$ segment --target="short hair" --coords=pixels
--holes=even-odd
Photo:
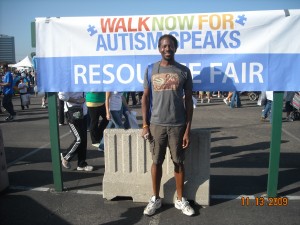
[[[7,63],[3,65],[3,68],[8,69],[8,64]]]
[[[173,35],[169,34],[165,34],[163,35],[159,38],[158,47],[162,46],[161,45],[161,40],[165,38],[168,38],[172,40],[174,44],[175,48],[176,51],[178,47],[178,41],[177,40]]]

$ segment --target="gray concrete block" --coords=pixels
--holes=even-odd
[[[105,151],[105,171],[103,181],[103,197],[109,200],[118,196],[125,196],[132,197],[134,202],[147,202],[152,194],[151,167],[152,162],[149,143],[142,138],[140,129],[130,129],[126,130],[120,129],[106,129],[104,133]],[[185,195],[188,200],[192,200],[199,205],[208,206],[210,202],[209,194],[210,174],[210,131],[198,129],[191,132],[191,145],[186,153],[185,168]],[[176,190],[174,176],[174,167],[168,150],[166,156],[163,166],[163,175],[161,185],[161,191],[160,195],[163,199],[163,202],[172,204],[176,196]]]
[[[6,159],[4,149],[3,137],[1,127],[0,129],[0,192],[7,188],[9,185],[8,175],[7,170]]]

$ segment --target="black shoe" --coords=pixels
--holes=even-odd
[[[10,115],[6,118],[5,117],[5,121],[12,121],[14,118],[14,116]]]

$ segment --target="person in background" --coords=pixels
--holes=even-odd
[[[65,120],[64,105],[64,101],[59,99],[58,100],[59,106],[58,104],[59,109],[57,110],[59,110],[58,115],[59,122],[59,126],[61,126],[65,125]]]
[[[26,79],[25,77],[21,77],[20,82],[18,85],[19,93],[20,93],[20,97],[21,107],[23,111],[25,109],[25,105],[28,109],[29,107],[29,101],[26,102],[26,105],[23,101],[22,96],[27,95],[27,92],[28,88],[27,83],[24,82],[25,78]]]
[[[240,93],[238,91],[234,91],[233,93],[232,91],[232,95],[230,104],[230,108],[236,108],[234,107],[240,108],[241,106]]]
[[[231,102],[233,94],[233,92],[228,92],[228,93],[227,97],[223,99],[224,103],[227,105],[229,105]]]
[[[217,95],[215,94],[216,92],[215,90],[212,94],[213,97],[217,96],[217,98],[221,98],[221,91],[217,91]]]
[[[84,92],[59,92],[58,95],[59,99],[65,102],[65,106],[64,109],[66,113],[69,126],[75,138],[73,142],[65,152],[61,153],[61,158],[62,166],[67,169],[71,168],[70,160],[77,154],[77,171],[92,171],[94,166],[89,166],[86,161],[87,145],[87,107],[85,101]],[[69,109],[74,106],[81,106],[83,110],[83,118],[77,119],[73,121],[70,119],[67,113]]]
[[[194,214],[194,210],[184,196],[184,167],[185,151],[188,147],[190,143],[190,134],[193,112],[192,89],[193,86],[191,72],[188,68],[175,61],[174,57],[178,46],[178,42],[176,38],[169,33],[160,37],[158,44],[159,51],[162,57],[160,61],[153,64],[152,74],[150,74],[148,80],[148,67],[144,76],[144,93],[142,99],[142,108],[143,124],[142,137],[149,141],[153,162],[151,168],[153,196],[150,199],[148,204],[144,210],[144,214],[150,216],[154,214],[157,209],[161,207],[162,201],[159,194],[160,190],[162,174],[162,166],[165,156],[167,147],[169,147],[174,165],[174,173],[176,185],[177,199],[174,204],[176,208],[180,210],[186,215],[190,216]],[[150,106],[152,107],[150,120]],[[185,96],[183,102],[183,92]]]
[[[129,107],[128,109],[127,99],[125,103],[122,102],[122,113],[125,119],[124,124],[123,124],[125,129],[129,129],[130,127],[129,121],[127,113],[129,110],[129,112],[131,111]],[[123,96],[126,100],[126,92],[125,93],[124,91]]]
[[[199,95],[200,103],[204,103],[204,95],[204,91],[199,91]],[[211,93],[208,91],[205,92],[206,93],[207,103],[210,103],[211,101]]]
[[[123,92],[106,92],[105,104],[106,110],[106,117],[109,122],[106,128],[108,129],[111,128],[118,128],[125,129],[125,127],[122,120],[123,110],[123,104],[127,109],[129,108],[127,104],[127,102],[124,95],[123,96]],[[104,139],[103,136],[100,142],[98,150],[100,151],[104,151]]]
[[[9,70],[8,68],[8,64],[6,64],[3,66],[4,76],[2,84],[1,82],[0,84],[3,88],[3,97],[2,104],[3,106],[9,114],[9,115],[6,119],[5,117],[5,121],[13,121],[16,115],[12,101],[13,93],[14,95],[13,84],[13,78],[12,74]]]
[[[47,108],[47,92],[45,92],[43,97],[42,98],[42,103],[41,107],[43,108]]]
[[[291,105],[293,98],[295,94],[296,93],[292,91],[288,91],[284,94],[286,94],[285,101],[285,106],[286,116],[285,120],[289,122],[292,122],[293,120],[293,118],[291,118],[291,113],[293,110],[293,106]]]
[[[90,124],[89,128],[92,145],[97,148],[99,147],[100,141],[102,139],[104,130],[107,126],[109,122],[106,117],[105,96],[105,92],[87,92],[86,95],[86,102],[90,119]],[[101,118],[101,122],[99,122],[100,116]]]
[[[108,122],[116,128],[124,128],[124,125],[122,121],[122,114],[123,114],[122,110],[122,106],[124,103],[125,107],[129,108],[122,92],[106,92],[106,102],[105,100],[106,106],[106,118],[111,122]]]
[[[135,106],[137,104],[136,93],[137,92],[127,92],[127,94],[126,101],[128,105],[129,103],[129,98],[131,95],[132,102],[132,106]]]
[[[268,116],[270,115],[270,123],[271,121],[272,115],[273,95],[273,91],[266,91],[266,105],[265,103],[264,108],[261,115],[261,121],[263,122],[267,121]]]

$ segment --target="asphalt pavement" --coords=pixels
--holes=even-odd
[[[14,97],[13,101],[17,116],[13,122],[4,122],[5,114],[0,114],[0,125],[3,135],[9,181],[9,188],[0,194],[0,225],[37,224],[69,224],[76,225],[87,224],[91,225],[102,224],[109,225],[118,224],[150,224],[154,225],[201,224],[205,225],[264,224],[284,225],[300,224],[300,121],[282,122],[282,130],[280,164],[278,182],[278,198],[273,199],[273,204],[260,198],[266,195],[267,189],[271,128],[270,122],[260,122],[261,107],[249,99],[246,95],[242,96],[242,107],[233,109],[224,104],[221,98],[213,97],[211,104],[198,102],[197,107],[194,111],[192,129],[209,129],[212,135],[211,144],[211,174],[210,183],[211,205],[205,208],[191,203],[195,209],[196,215],[189,217],[184,215],[172,205],[164,205],[153,217],[143,216],[143,209],[147,203],[136,203],[126,196],[121,196],[111,201],[102,198],[102,181],[105,170],[104,161],[104,154],[91,145],[91,141],[88,137],[88,145],[87,162],[95,167],[95,171],[89,172],[76,171],[76,160],[72,162],[72,170],[62,169],[64,192],[54,192],[49,129],[48,109],[41,108],[42,95],[36,97],[32,95],[30,109],[21,110],[19,96]],[[73,138],[67,125],[59,127],[60,145],[61,149],[67,148]],[[130,107],[138,113],[138,120],[141,125],[141,109],[138,105]]]

